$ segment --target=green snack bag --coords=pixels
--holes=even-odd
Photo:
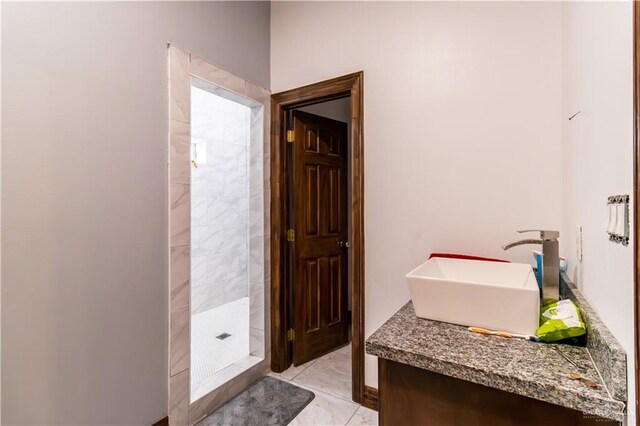
[[[535,334],[542,342],[552,342],[562,340],[568,338],[580,336],[586,333],[586,328],[581,316],[578,308],[571,300],[567,300],[553,301],[542,306],[540,314],[540,326]]]

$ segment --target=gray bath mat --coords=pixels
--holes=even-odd
[[[247,426],[286,425],[304,409],[315,397],[314,393],[291,384],[271,377],[265,377],[215,412],[201,421],[197,426]]]

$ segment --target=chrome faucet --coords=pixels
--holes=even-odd
[[[542,267],[542,297],[543,301],[548,300],[559,300],[559,243],[558,245],[559,232],[550,230],[522,230],[517,233],[532,232],[540,232],[540,239],[525,239],[507,244],[501,247],[504,251],[514,247],[526,244],[541,244],[543,256]]]

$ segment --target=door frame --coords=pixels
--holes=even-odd
[[[286,140],[287,111],[312,104],[351,96],[351,132],[350,157],[348,161],[352,190],[350,201],[352,230],[350,237],[352,256],[350,266],[352,273],[352,398],[357,403],[363,403],[365,393],[364,376],[364,266],[364,148],[363,125],[364,118],[363,99],[363,81],[364,73],[361,71],[343,76],[274,94],[271,98],[272,121],[271,126],[271,214],[270,218],[271,228],[271,367],[274,372],[282,372],[290,366],[292,357],[291,346],[287,339],[287,331],[291,323],[291,312],[289,312],[290,291],[288,283],[289,251],[286,236],[288,217],[287,199]]]
[[[640,413],[640,298],[640,251],[638,241],[640,225],[640,205],[639,201],[640,193],[640,1],[634,0],[633,5],[633,126],[633,208],[634,216],[632,233],[633,237],[634,299],[634,331],[635,339],[634,350],[635,398],[636,418]]]

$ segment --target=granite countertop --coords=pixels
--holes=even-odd
[[[612,397],[587,347],[538,343],[517,339],[508,339],[469,332],[466,327],[416,317],[410,301],[394,315],[366,341],[366,352],[371,355],[520,395],[578,410],[587,414],[622,421],[625,415],[625,403]],[[578,380],[572,380],[564,372],[576,372],[599,385],[596,389],[590,387]],[[561,350],[567,357],[583,368],[581,372],[556,351]]]

